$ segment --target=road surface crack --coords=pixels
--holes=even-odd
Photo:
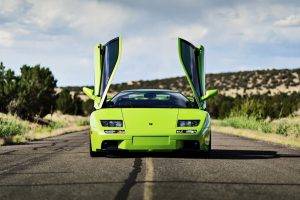
[[[139,173],[141,172],[142,160],[141,158],[135,158],[132,171],[130,172],[128,177],[125,181],[124,185],[122,187],[118,192],[115,198],[116,200],[120,200],[127,199],[128,196],[131,188],[137,183],[136,179]]]

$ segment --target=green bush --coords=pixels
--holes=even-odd
[[[286,117],[292,114],[300,108],[300,93],[294,92],[288,95],[288,94],[283,93],[272,96],[266,95],[268,94],[263,95],[241,96],[237,96],[236,98],[219,95],[207,101],[207,109],[213,118],[218,118],[222,119],[231,116],[241,116],[245,115],[249,117],[253,117],[257,119],[267,119],[265,118],[276,119]]]
[[[82,103],[82,108],[84,115],[88,115],[92,113],[95,109],[94,108],[94,100],[89,99],[85,101]]]
[[[60,111],[64,114],[78,115],[82,115],[83,114],[82,107],[82,100],[78,97],[78,93],[73,94],[73,98],[68,89],[63,89],[58,95],[58,97],[56,101],[56,109]]]
[[[236,128],[242,128],[254,130],[259,130],[261,126],[261,121],[256,120],[254,117],[240,116],[235,116],[233,117],[229,117],[222,120],[221,123],[222,126],[230,126]]]
[[[222,95],[217,95],[217,96],[207,101],[207,110],[213,118],[221,118],[221,119],[229,116],[232,108],[234,105],[234,99],[235,98]]]
[[[42,67],[38,65],[31,67],[26,65],[22,65],[20,79],[18,82],[18,92],[14,100],[11,104],[9,109],[12,113],[16,113],[20,117],[24,119],[33,120],[37,117],[44,117],[45,115],[54,111],[55,103],[55,93],[56,81],[51,71],[47,68]]]
[[[5,119],[0,118],[0,137],[4,137],[17,135],[26,132],[27,128],[22,124],[15,120],[11,120]]]
[[[17,78],[12,70],[5,70],[5,67],[1,61],[0,66],[0,112],[8,113],[8,107],[10,103],[15,97],[17,93],[17,90],[18,78]]]
[[[262,120],[260,120],[254,117],[248,117],[244,115],[245,116],[234,116],[226,118],[220,121],[220,125],[225,126],[230,126],[235,128],[248,129],[261,131],[265,133],[271,133],[272,131],[272,124],[269,122]]]
[[[275,132],[277,133],[275,134],[283,135],[287,136],[288,134],[288,130],[289,126],[288,125],[284,123],[280,123],[277,127]]]
[[[261,131],[265,133],[271,133],[272,131],[272,126],[269,122],[263,121],[262,120],[261,127]]]
[[[73,104],[73,100],[69,90],[67,89],[63,89],[58,95],[56,102],[56,109],[60,111],[64,114],[68,113],[68,114],[72,112],[73,107],[72,102]]]
[[[279,135],[299,137],[300,135],[300,125],[297,117],[295,118],[287,118],[275,120],[271,121],[267,120],[258,119],[254,117],[248,117],[244,115],[245,116],[232,116],[218,121],[218,124],[222,126],[228,126],[236,128],[247,129],[255,130],[264,132],[265,133],[275,133]]]
[[[55,129],[62,128],[66,125],[64,123],[55,121],[52,121],[48,124],[50,125],[46,125],[52,129]]]
[[[76,115],[83,115],[83,105],[82,107],[83,102],[79,96],[79,93],[77,92],[75,92],[73,96],[73,113],[71,114]]]
[[[76,122],[78,123],[75,123],[79,126],[85,126],[89,125],[89,120],[87,119],[83,119]]]

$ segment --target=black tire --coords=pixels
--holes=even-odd
[[[90,148],[88,149],[90,149],[89,153],[90,151],[90,157],[100,157],[106,155],[102,152],[96,151],[98,152],[92,151],[91,144],[91,140],[90,142],[90,146],[89,144]]]
[[[98,157],[98,152],[93,152],[95,151],[90,150],[90,157]]]
[[[209,144],[207,150],[203,150],[202,153],[207,156],[209,156],[211,152],[211,135],[210,133],[209,140]]]
[[[90,157],[97,157],[97,152],[92,151],[91,145],[91,141],[90,143],[90,146],[89,151],[90,149],[89,153],[90,151]]]
[[[212,141],[211,136],[211,132],[210,134],[210,140],[209,142],[208,153],[212,152],[211,151],[211,139]]]

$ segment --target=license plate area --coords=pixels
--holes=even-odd
[[[168,145],[170,144],[169,137],[165,136],[134,136],[133,139],[133,145],[142,146],[155,146],[164,145]]]

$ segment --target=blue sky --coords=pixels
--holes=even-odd
[[[142,79],[147,80],[184,75],[179,63],[177,52],[177,36],[182,37],[196,44],[203,44],[206,49],[206,72],[210,73],[271,68],[293,68],[300,67],[300,1],[271,0],[267,1],[221,1],[181,0],[165,1],[161,0],[143,1],[126,0],[114,1],[68,0],[0,0],[0,60],[7,66],[17,71],[24,64],[39,64],[50,67],[58,81],[58,85],[93,85],[93,48],[96,43],[105,43],[112,38],[120,35],[123,39],[123,52],[119,70],[116,75],[114,83]]]

